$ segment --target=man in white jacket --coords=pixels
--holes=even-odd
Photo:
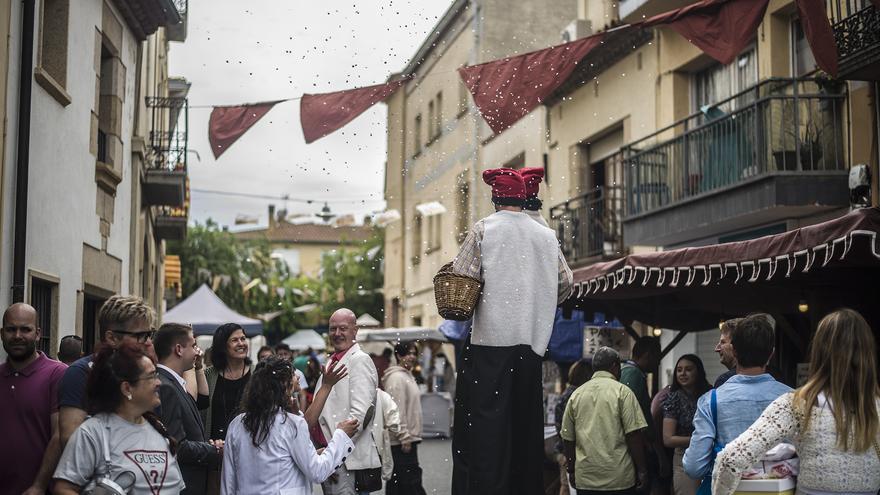
[[[331,390],[318,420],[325,438],[331,438],[336,424],[347,419],[356,419],[360,425],[353,439],[356,448],[343,461],[332,476],[322,486],[325,495],[354,495],[368,492],[356,490],[357,471],[367,471],[360,476],[368,474],[380,478],[382,465],[373,433],[372,427],[376,404],[376,392],[378,385],[378,374],[370,356],[361,350],[356,341],[358,328],[355,315],[351,310],[343,308],[333,313],[329,321],[329,335],[334,351],[329,362],[339,362],[347,368],[349,374],[337,383]],[[319,379],[316,390],[320,390],[323,381]]]
[[[542,474],[543,460],[543,413],[541,360],[547,349],[558,303],[566,299],[571,291],[572,275],[559,248],[553,231],[541,225],[521,211],[526,195],[523,177],[514,169],[494,169],[483,172],[483,180],[492,187],[492,198],[496,212],[473,225],[453,264],[453,272],[483,280],[482,293],[474,314],[472,333],[463,353],[456,390],[453,446],[452,495],[511,494],[531,495],[543,492]]]

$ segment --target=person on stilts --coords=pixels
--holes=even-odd
[[[480,220],[472,227],[453,264],[453,272],[483,280],[483,291],[475,311],[471,336],[465,346],[457,380],[453,440],[452,495],[515,494],[532,495],[543,492],[542,473],[544,455],[543,442],[543,413],[541,361],[550,339],[556,308],[571,292],[572,276],[552,230],[537,223],[522,211],[526,196],[524,180],[516,170],[504,168],[484,171],[483,180],[492,187],[492,198],[496,212]]]

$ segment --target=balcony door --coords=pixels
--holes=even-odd
[[[715,115],[706,111],[710,107],[717,106],[721,112],[728,113],[753,101],[752,96],[748,94],[732,100],[730,98],[757,84],[758,80],[757,58],[756,47],[752,45],[741,53],[732,63],[725,65],[717,63],[695,73],[693,77],[692,90],[693,113],[704,112],[709,120],[714,119]]]

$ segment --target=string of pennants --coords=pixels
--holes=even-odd
[[[681,8],[659,14],[642,22],[624,25],[567,43],[511,57],[459,68],[458,72],[474,100],[475,105],[494,133],[499,134],[533,110],[564,83],[582,61],[613,32],[662,26],[668,26],[704,52],[722,64],[730,64],[753,38],[766,12],[770,0],[704,0]],[[320,94],[305,94],[300,97],[300,119],[306,143],[311,143],[343,127],[371,107],[392,95],[413,77],[409,74],[399,79],[371,86]],[[209,140],[215,159],[219,157],[278,103],[298,98],[229,106],[214,106],[209,119]],[[836,77],[838,68],[837,47],[824,2],[817,0],[796,0],[801,22],[818,66],[832,77]],[[871,1],[880,9],[880,0]]]

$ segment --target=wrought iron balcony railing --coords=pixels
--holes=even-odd
[[[799,173],[845,169],[844,121],[845,86],[839,83],[809,79],[768,79],[748,89],[669,126],[624,148],[627,215],[638,215],[684,200],[732,186],[763,174],[788,172]]]
[[[187,155],[188,141],[187,137],[188,119],[188,103],[186,98],[178,97],[147,97],[146,104],[151,111],[152,125],[149,137],[149,144],[147,161],[149,169],[157,169],[171,171],[187,171]]]
[[[623,245],[621,222],[623,213],[624,192],[622,187],[599,187],[551,208],[549,224],[556,232],[563,252],[568,262],[573,263],[603,255],[619,255]]]
[[[846,79],[863,80],[880,80],[880,10],[869,0],[827,0],[828,11],[833,25],[835,40],[837,44],[839,57],[839,77]]]

